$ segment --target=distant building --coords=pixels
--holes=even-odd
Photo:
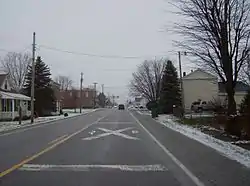
[[[69,109],[76,108],[80,108],[81,103],[80,98],[81,97],[80,95],[81,91],[79,90],[74,89],[70,90],[65,90],[61,91],[61,104],[62,108]],[[83,88],[82,93],[82,108],[93,108],[94,106],[94,102],[95,90],[90,88]]]
[[[144,106],[145,107],[147,102],[146,99],[140,96],[136,97],[135,97],[133,105],[134,104],[136,106]]]

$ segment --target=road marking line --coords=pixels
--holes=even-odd
[[[0,173],[0,178],[8,174],[21,167],[22,165],[26,164],[31,161],[40,156],[53,149],[59,145],[67,141],[73,137],[87,129],[89,127],[93,125],[97,122],[98,122],[102,119],[106,117],[107,115],[105,116],[100,118],[96,121],[88,125],[74,133],[70,135],[55,143],[39,152],[26,159],[15,165],[14,165],[10,168]]]
[[[123,121],[111,122],[102,121],[97,124],[133,124],[133,122],[121,122]]]
[[[20,168],[17,170],[24,171],[106,171],[115,170],[119,171],[140,172],[150,172],[148,171],[155,172],[160,172],[167,171],[167,168],[164,166],[160,164],[146,165],[48,165],[30,164],[25,164]]]
[[[133,129],[133,127],[129,127],[127,128],[115,130],[114,131],[109,129],[101,128],[97,128],[100,130],[106,133],[98,134],[99,135],[84,138],[81,140],[91,140],[96,139],[107,136],[112,135],[119,136],[123,138],[134,140],[139,140],[139,138],[130,136],[125,134],[120,133],[122,132]]]
[[[15,131],[9,132],[7,130],[6,134],[5,132],[1,134],[0,133],[0,137],[5,136],[7,136],[13,134],[24,132],[28,130],[29,130],[42,127],[46,126],[51,125],[57,124],[57,121],[62,121],[66,119],[76,118],[77,117],[89,114],[90,113],[97,111],[95,110],[79,115],[78,115],[66,118],[64,118],[56,120],[52,120],[48,122],[40,122],[36,124],[34,123],[35,124],[26,125],[25,127],[25,125],[19,128],[13,129]]]
[[[61,136],[52,141],[51,141],[47,144],[52,144],[66,137],[67,135],[68,137],[67,133],[66,135]]]
[[[169,150],[156,139],[157,138],[153,136],[143,125],[130,111],[130,114],[135,120],[145,131],[159,147],[174,161],[185,173],[197,186],[205,186],[204,183],[201,182],[194,174],[179,161]]]

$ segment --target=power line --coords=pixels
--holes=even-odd
[[[80,52],[65,50],[59,49],[57,48],[44,45],[37,45],[41,48],[42,48],[55,51],[60,52],[72,54],[77,55],[81,55],[90,57],[107,58],[114,58],[118,59],[116,58],[125,59],[135,59],[146,58],[150,56],[127,56],[111,55],[105,55],[95,54]],[[156,55],[159,56],[167,56],[165,55]],[[150,57],[154,57],[156,56],[152,56]],[[172,51],[168,51],[171,52],[172,54]]]
[[[25,48],[19,51],[21,53],[22,53],[26,51],[26,50],[30,48],[30,50],[32,45],[30,45],[32,44],[28,45],[25,47],[23,47]],[[13,50],[11,51],[6,49],[0,48],[0,51],[7,52],[14,52],[17,50]]]

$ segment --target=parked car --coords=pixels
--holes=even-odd
[[[199,100],[194,102],[193,102],[191,106],[191,110],[195,112],[210,111],[214,110],[213,109],[213,108],[212,104],[211,104],[206,101]]]

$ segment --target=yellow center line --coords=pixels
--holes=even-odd
[[[66,134],[64,135],[59,137],[52,141],[51,141],[48,143],[49,145],[54,143],[58,141],[59,141],[69,135]]]
[[[0,178],[1,178],[6,175],[21,167],[22,165],[26,164],[31,161],[40,156],[53,149],[59,145],[67,141],[73,137],[80,133],[89,127],[98,122],[107,116],[107,115],[105,116],[100,118],[96,121],[88,125],[74,133],[60,140],[48,147],[47,147],[41,151],[22,161],[17,164],[14,165],[10,168],[0,173]]]

